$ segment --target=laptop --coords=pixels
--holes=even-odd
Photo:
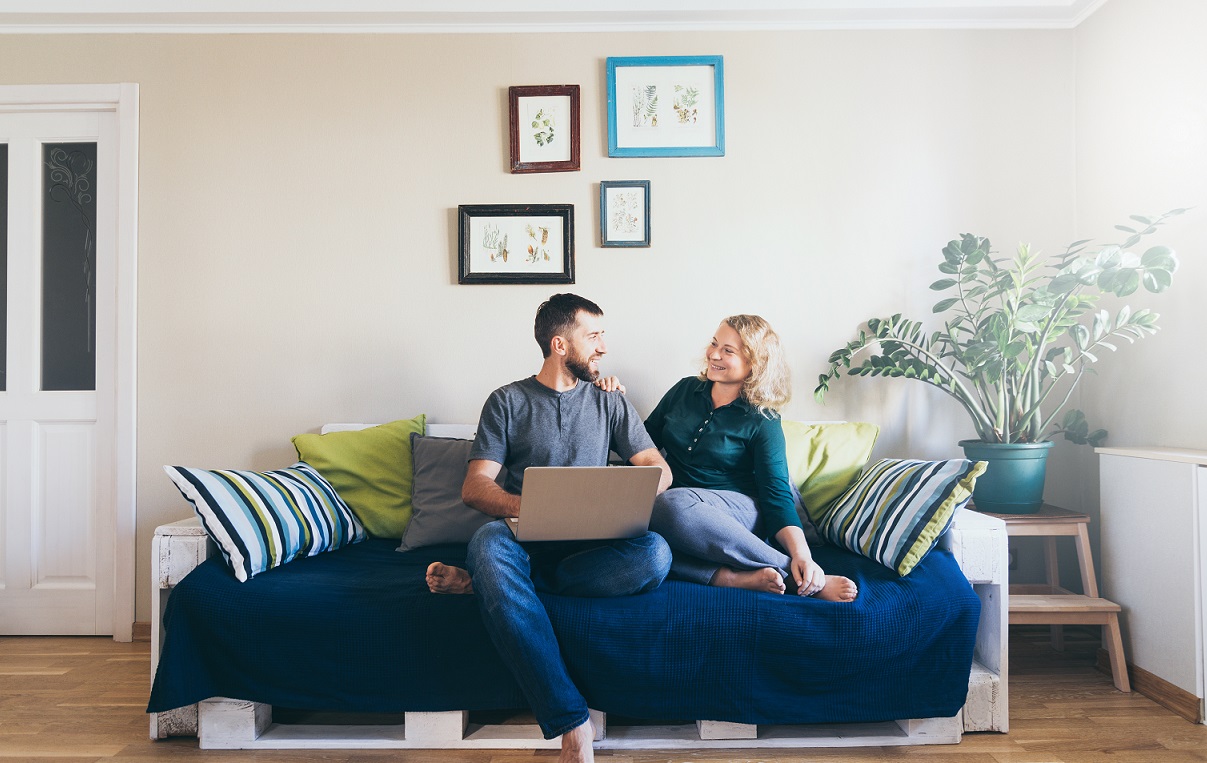
[[[638,537],[647,531],[662,470],[656,466],[572,467],[529,467],[525,470],[521,499],[520,518],[507,518],[507,525],[519,541],[605,540]]]

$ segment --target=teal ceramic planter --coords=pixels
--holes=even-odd
[[[1046,462],[1053,442],[1025,443],[987,443],[976,440],[965,440],[959,442],[969,460],[989,462],[988,468],[976,481],[972,500],[980,511],[1005,514],[1028,514],[1038,512],[1043,503],[1043,491],[1046,473]]]

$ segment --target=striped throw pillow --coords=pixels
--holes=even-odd
[[[858,480],[826,510],[817,524],[820,532],[828,541],[876,561],[905,576],[924,558],[947,528],[955,511],[969,501],[976,478],[986,469],[986,462],[960,459],[937,461],[882,459],[863,471]]]
[[[239,581],[244,582],[259,573],[303,556],[311,556],[363,540],[366,536],[364,528],[328,482],[306,462],[299,462],[288,468],[266,472],[211,470],[165,466],[165,471],[195,510],[208,534],[218,547]]]

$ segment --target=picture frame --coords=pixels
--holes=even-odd
[[[651,240],[650,209],[650,181],[646,180],[600,181],[600,225],[601,247],[649,247]]]
[[[513,86],[509,88],[509,125],[511,172],[515,174],[572,171],[580,170],[580,89],[578,85],[545,85],[541,86]]]
[[[489,204],[485,205],[459,205],[458,213],[459,284],[574,284],[574,207],[569,204]]]
[[[725,156],[723,56],[717,55],[702,56],[610,57],[606,59],[606,74],[609,157],[662,157]]]

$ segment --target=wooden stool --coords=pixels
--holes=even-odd
[[[1009,588],[1009,624],[1047,624],[1052,626],[1052,641],[1054,649],[1063,650],[1062,625],[1083,624],[1103,626],[1104,645],[1109,655],[1114,683],[1121,692],[1131,692],[1118,619],[1120,608],[1118,604],[1099,597],[1088,533],[1089,516],[1084,514],[1044,504],[1039,512],[1032,514],[991,514],[1005,521],[1008,537],[1044,537],[1046,585],[1012,584]],[[1057,552],[1057,538],[1063,536],[1074,537],[1084,595],[1078,595],[1060,586]]]

